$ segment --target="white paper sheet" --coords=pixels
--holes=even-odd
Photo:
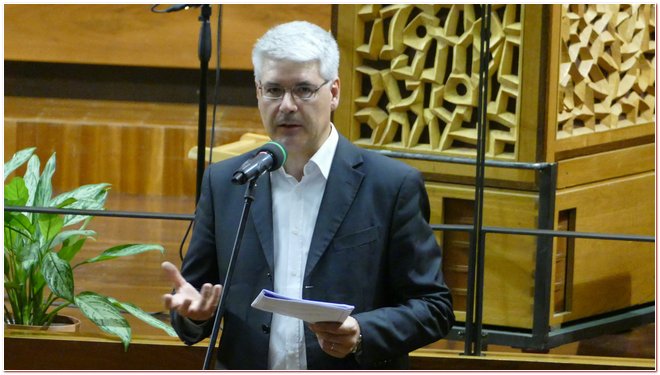
[[[343,322],[350,314],[355,307],[350,305],[300,299],[287,297],[268,290],[263,289],[251,304],[252,307],[265,311],[276,313],[297,318],[309,323],[324,322]]]

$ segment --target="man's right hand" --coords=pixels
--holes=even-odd
[[[215,313],[221,294],[222,286],[218,284],[214,285],[207,283],[202,286],[201,291],[199,291],[184,279],[176,266],[169,262],[165,261],[161,266],[168,278],[173,284],[175,293],[162,295],[166,309],[176,310],[180,315],[196,321],[204,321],[210,319]]]

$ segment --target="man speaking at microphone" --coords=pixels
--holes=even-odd
[[[331,114],[338,106],[340,94],[338,46],[331,34],[308,22],[292,22],[274,27],[258,40],[252,52],[258,106],[265,129],[271,139],[284,146],[287,156],[283,167],[263,174],[258,178],[251,210],[229,288],[216,367],[231,369],[407,369],[409,352],[434,342],[446,335],[454,322],[450,293],[441,274],[441,252],[429,225],[429,203],[420,173],[405,164],[357,147],[339,133],[331,121]],[[235,172],[255,153],[250,153],[209,166],[205,172],[191,242],[180,272],[168,262],[162,265],[174,285],[176,292],[164,296],[165,306],[172,310],[172,324],[185,343],[193,344],[209,336],[240,218],[245,187],[230,182]],[[342,323],[325,322],[310,324],[297,319],[252,308],[251,303],[264,288],[290,297],[355,305],[351,315]]]

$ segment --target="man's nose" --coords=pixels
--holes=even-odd
[[[280,105],[280,111],[286,113],[288,113],[293,112],[297,110],[297,105],[295,101],[295,99],[292,93],[288,90],[286,90],[283,97],[282,97]]]

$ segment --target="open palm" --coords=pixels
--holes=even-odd
[[[165,294],[163,297],[166,309],[175,309],[179,314],[192,320],[203,321],[210,319],[214,314],[221,295],[222,286],[218,284],[214,285],[206,282],[199,291],[184,279],[176,266],[169,262],[163,262],[161,266],[168,278],[173,283],[175,294]]]

